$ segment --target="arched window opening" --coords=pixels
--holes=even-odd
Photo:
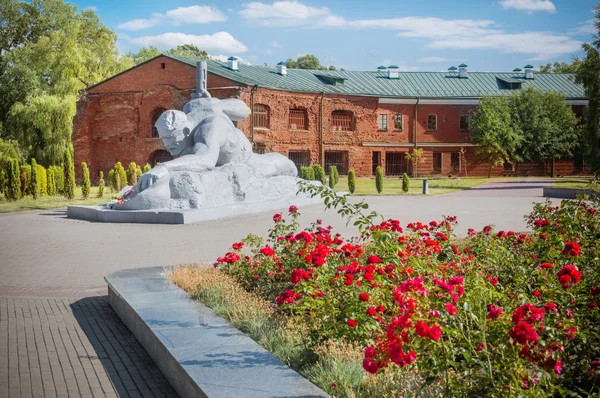
[[[269,106],[262,104],[254,104],[253,115],[254,127],[259,128],[264,128],[269,129]]]
[[[165,108],[156,108],[152,113],[151,123],[152,133],[152,138],[159,138],[159,134],[155,126],[155,124],[158,119],[166,110]]]
[[[158,163],[164,163],[173,159],[173,157],[168,151],[164,150],[158,150],[153,152],[150,156],[148,160],[148,163],[153,167]]]
[[[332,112],[332,129],[335,131],[354,131],[353,114],[351,111],[341,110],[337,110]]]

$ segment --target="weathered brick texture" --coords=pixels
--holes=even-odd
[[[212,96],[219,98],[237,97],[248,103],[267,105],[269,112],[269,128],[255,127],[252,133],[250,118],[238,123],[238,127],[255,143],[256,150],[269,152],[273,151],[288,155],[289,151],[309,151],[311,163],[326,162],[329,151],[347,152],[348,165],[359,176],[372,176],[375,161],[386,170],[386,162],[398,163],[399,153],[405,153],[415,146],[414,118],[417,107],[416,145],[424,149],[424,162],[417,165],[419,175],[431,175],[488,176],[489,164],[478,157],[469,141],[469,133],[460,129],[460,116],[471,113],[476,106],[464,105],[442,105],[380,104],[377,97],[339,96],[327,95],[323,97],[320,93],[299,93],[249,87],[213,74],[209,73],[208,86]],[[159,138],[153,137],[153,122],[164,109],[180,109],[190,99],[195,87],[195,68],[166,57],[160,57],[114,77],[105,82],[91,88],[78,104],[73,137],[76,164],[86,161],[90,167],[92,176],[97,176],[100,170],[107,174],[116,161],[120,161],[124,164],[134,161],[139,164],[151,163],[164,148]],[[332,124],[332,111],[352,111],[354,125],[350,132],[334,130]],[[514,172],[518,175],[544,175],[550,172],[549,165],[540,162],[519,164]],[[292,129],[289,120],[289,109],[301,109],[306,111],[308,125],[303,129]],[[572,160],[558,160],[555,165],[556,172],[562,175],[576,174]],[[412,173],[412,163],[405,161],[395,168],[390,165],[390,170]],[[459,172],[452,168],[452,153],[459,153],[464,148],[464,156],[460,156]],[[428,131],[428,115],[437,115],[437,129]],[[499,176],[507,174],[503,165],[492,167],[491,175]],[[378,116],[387,114],[387,129],[379,129]],[[395,129],[394,115],[402,115],[402,129]],[[441,170],[434,165],[434,153],[441,153]],[[576,113],[581,116],[583,107],[575,107]]]

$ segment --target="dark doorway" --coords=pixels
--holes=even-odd
[[[404,152],[386,152],[385,173],[388,176],[397,176],[402,175],[405,171],[405,165]]]
[[[330,166],[336,166],[339,175],[347,175],[348,171],[348,163],[349,165],[348,156],[348,151],[325,151],[324,156],[325,154],[324,168],[328,171]]]
[[[153,168],[157,163],[163,163],[169,161],[173,159],[173,157],[168,151],[164,150],[157,150],[151,154],[149,158],[149,162]]]
[[[376,172],[376,168],[381,165],[381,152],[379,151],[373,151],[372,154],[372,172],[374,176]]]

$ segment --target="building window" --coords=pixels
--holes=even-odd
[[[161,63],[161,69],[165,69],[166,68],[166,64],[165,63]]]
[[[573,163],[574,171],[579,172],[580,172],[584,171],[585,161],[584,163],[584,158],[582,154],[575,154],[574,158],[573,159]]]
[[[158,138],[159,136],[158,130],[157,130],[155,126],[156,122],[158,119],[166,110],[165,108],[157,108],[152,112],[151,123],[152,133],[151,137],[154,138]]]
[[[451,154],[451,171],[456,173],[460,172],[460,153],[456,152],[452,153]]]
[[[380,114],[378,117],[378,129],[387,131],[388,129],[388,115],[386,114]]]
[[[259,154],[263,154],[267,153],[267,148],[265,144],[263,143],[255,143],[254,145],[253,152]]]
[[[164,150],[157,150],[151,154],[148,160],[148,163],[153,167],[157,165],[155,164],[169,162],[167,161],[173,160],[173,157],[168,151]]]
[[[404,167],[406,163],[405,158],[403,152],[386,152],[385,159],[385,174],[388,176],[397,176],[402,175],[405,171],[405,167]]]
[[[461,131],[465,132],[469,130],[469,116],[467,115],[461,115],[460,118],[460,131]]]
[[[306,110],[302,109],[289,109],[289,128],[293,130],[308,130],[308,119]]]
[[[433,153],[433,171],[436,172],[441,172],[442,170],[442,153]]]
[[[394,117],[394,130],[403,131],[403,115],[401,114],[395,114]]]
[[[438,130],[437,129],[437,115],[431,114],[429,116],[428,114],[427,125],[427,130],[432,131]]]
[[[337,110],[332,112],[332,126],[333,130],[344,131],[353,131],[353,113],[350,111]]]
[[[514,171],[514,167],[513,163],[505,161],[504,163],[504,167],[503,167],[505,172],[510,172]]]
[[[372,172],[375,176],[377,167],[381,165],[381,152],[379,151],[373,151],[372,154]]]
[[[348,151],[325,151],[324,156],[325,157],[324,162],[324,168],[328,171],[330,166],[336,166],[337,170],[340,175],[347,175],[349,162],[348,159]]]
[[[254,112],[253,110],[254,127],[259,128],[264,128],[269,129],[269,106],[262,104],[254,104]]]
[[[310,165],[310,151],[298,151],[290,150],[288,153],[288,157],[296,166],[299,172],[301,167]]]

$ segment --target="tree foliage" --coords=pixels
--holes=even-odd
[[[104,175],[103,171],[100,171],[99,173],[99,177],[98,190],[97,197],[102,198],[104,193],[104,185],[105,187]]]
[[[576,82],[584,86],[586,96],[589,100],[585,115],[585,138],[588,158],[592,167],[596,171],[600,171],[600,64],[600,4],[595,9],[595,13],[596,17],[594,21],[597,33],[593,35],[593,39],[592,43],[584,43],[582,46],[586,56],[581,62],[581,67],[577,70]]]
[[[288,68],[295,69],[324,70],[336,70],[335,66],[332,65],[328,67],[321,65],[319,59],[315,55],[311,54],[307,54],[298,57],[296,61],[290,58],[286,61],[286,65]]]
[[[68,146],[64,152],[63,169],[64,167],[64,186],[63,190],[64,196],[68,199],[72,200],[74,198],[75,184],[75,176],[73,155],[70,148]]]
[[[120,57],[116,45],[116,34],[105,26],[91,9],[78,11],[77,7],[62,0],[34,0],[30,2],[10,0],[0,0],[0,121],[3,125],[3,135],[17,140],[27,157],[36,157],[45,165],[59,162],[63,152],[69,143],[72,130],[72,120],[75,114],[75,103],[80,91],[111,76],[132,65],[130,60]]]
[[[126,54],[125,56],[130,59],[133,65],[138,65],[144,62],[162,54],[190,58],[205,60],[211,59],[206,51],[200,49],[196,46],[192,44],[185,44],[169,50],[161,52],[157,47],[151,45],[147,47],[143,47],[136,53],[131,52]]]
[[[349,191],[351,194],[355,192],[356,184],[355,174],[354,170],[350,169],[348,172],[348,177],[347,175],[348,181],[348,185]]]
[[[82,196],[84,200],[88,199],[89,198],[90,190],[90,176],[89,169],[86,162],[82,162],[81,164],[82,174]]]
[[[402,191],[405,192],[405,193],[409,191],[410,187],[410,181],[408,176],[407,173],[403,173],[402,178]]]
[[[376,185],[376,189],[379,194],[381,194],[383,190],[384,178],[384,174],[382,169],[381,166],[377,166],[376,171],[376,177],[375,181]]]
[[[483,97],[480,102],[478,107],[473,114],[470,120],[470,135],[472,140],[477,146],[477,153],[486,157],[490,164],[490,175],[492,166],[501,164],[505,161],[512,162],[518,160],[518,155],[517,151],[520,146],[521,140],[521,136],[515,127],[512,119],[510,101],[508,97]]]
[[[37,163],[34,157],[31,161],[31,163],[30,190],[33,197],[33,199],[38,199],[38,198],[40,194],[40,188],[37,164]]]
[[[553,73],[562,74],[566,73],[570,74],[577,73],[578,68],[581,63],[578,59],[574,59],[572,63],[562,62],[557,62],[540,65],[539,69],[541,73]]]

